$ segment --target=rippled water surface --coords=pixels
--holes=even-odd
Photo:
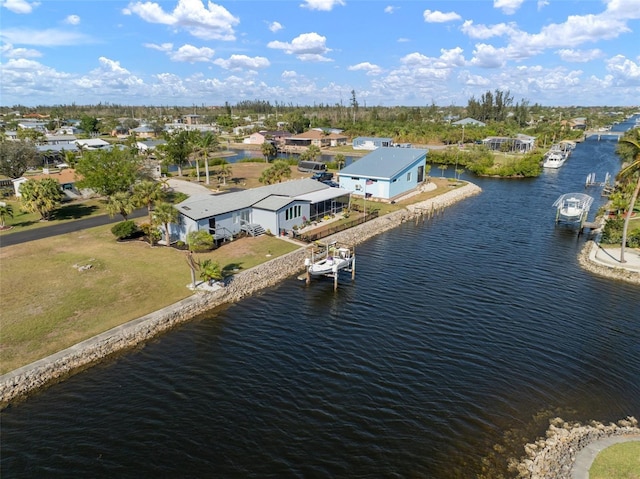
[[[576,257],[586,240],[569,229],[555,226],[552,203],[560,194],[582,190],[587,174],[594,172],[601,178],[620,169],[611,141],[581,143],[563,168],[528,181],[472,179],[483,188],[483,193],[446,210],[443,214],[422,224],[407,223],[358,247],[356,281],[344,278],[334,294],[331,282],[317,281],[308,286],[294,278],[249,299],[202,316],[132,352],[81,373],[2,412],[2,477],[377,477],[458,478],[507,475],[507,458],[523,454],[522,446],[544,432],[550,418],[609,421],[640,414],[640,304],[639,287],[595,276],[579,268]],[[595,189],[596,204],[603,202]]]

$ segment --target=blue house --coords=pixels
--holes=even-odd
[[[358,138],[353,139],[352,144],[353,149],[360,150],[374,150],[381,147],[389,147],[393,146],[393,142],[392,138],[361,137],[356,137]]]
[[[347,166],[338,173],[340,187],[355,193],[384,200],[390,200],[414,189],[425,180],[425,169],[428,150],[424,149],[409,148],[381,147]]]

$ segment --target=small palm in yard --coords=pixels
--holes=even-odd
[[[206,259],[200,263],[200,278],[210,284],[214,281],[220,280],[223,277],[219,263],[216,262],[210,259]]]
[[[4,229],[5,227],[5,221],[6,217],[14,218],[13,217],[13,210],[12,206],[7,204],[3,202],[0,202],[0,229]]]
[[[120,214],[124,219],[126,221],[128,217],[135,209],[135,203],[134,199],[129,192],[117,192],[109,196],[106,209],[111,218],[118,214]]]
[[[178,217],[178,210],[175,209],[173,205],[169,203],[162,202],[157,204],[153,212],[153,223],[157,225],[162,225],[164,228],[166,245],[169,246],[170,244],[170,237],[169,224],[177,221]]]

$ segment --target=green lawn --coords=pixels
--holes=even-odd
[[[106,204],[104,200],[94,199],[64,203],[54,211],[51,220],[47,221],[40,221],[39,214],[23,211],[20,201],[15,199],[5,199],[4,202],[12,207],[13,211],[13,217],[6,217],[5,222],[6,226],[12,226],[13,228],[0,231],[0,235],[4,234],[49,226],[55,223],[62,223],[99,215],[107,214],[106,209]]]
[[[613,445],[605,449],[597,455],[589,471],[589,479],[640,479],[640,441],[632,441]]]
[[[186,260],[186,252],[161,246],[151,247],[143,241],[117,243],[110,231],[110,225],[95,228],[0,249],[0,302],[2,309],[0,320],[0,374],[32,362],[116,326],[176,302],[192,294],[187,287],[191,282],[191,273]],[[293,250],[299,246],[268,236],[235,240],[209,253],[194,255],[197,261],[211,258],[219,263],[225,274],[246,269]],[[83,271],[80,267],[91,265]]]

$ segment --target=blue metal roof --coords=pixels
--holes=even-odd
[[[337,175],[356,176],[377,179],[390,179],[401,173],[422,158],[426,158],[428,150],[424,149],[391,147],[382,147],[375,150],[344,168]]]

